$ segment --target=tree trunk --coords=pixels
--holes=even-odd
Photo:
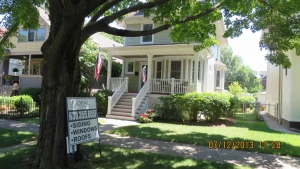
[[[42,47],[42,52],[44,56],[44,63],[42,85],[42,92],[40,122],[40,128],[37,146],[32,156],[32,168],[54,168],[56,169],[68,167],[66,149],[67,124],[66,115],[66,97],[77,96],[80,79],[79,58],[78,58],[81,45],[82,45],[81,30],[84,21],[84,17],[69,16],[65,9],[61,6],[57,4],[50,5],[50,14],[51,26],[49,36],[47,40]]]

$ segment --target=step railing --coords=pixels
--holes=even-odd
[[[128,77],[125,77],[125,79],[121,84],[117,90],[116,89],[113,95],[108,97],[108,107],[107,114],[111,114],[111,111],[114,106],[118,101],[124,93],[124,92],[128,92]]]
[[[191,84],[191,80],[182,79],[178,79],[172,78],[170,79],[152,79],[151,88],[150,86],[150,91],[153,93],[168,93],[172,94],[177,93],[185,93],[191,91],[191,86],[194,86]]]
[[[141,90],[139,91],[138,95],[134,98],[132,98],[132,112],[131,116],[133,116],[134,118],[135,114],[135,113],[137,109],[143,100],[146,95],[149,91],[149,89],[150,81],[146,81],[146,82],[143,86]]]

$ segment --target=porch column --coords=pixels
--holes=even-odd
[[[152,75],[152,63],[153,55],[149,55],[151,54],[147,55],[148,59],[148,64],[147,77],[147,81],[149,81],[148,86],[147,92],[150,92],[151,83]]]
[[[185,60],[185,80],[189,80],[188,77],[188,72],[189,74],[188,67],[188,61],[190,60],[186,59]]]
[[[121,77],[124,78],[125,74],[125,60],[123,60],[122,65],[122,70]]]
[[[108,54],[108,63],[107,70],[108,68],[107,73],[107,84],[106,89],[110,89],[111,74],[112,68],[112,58],[111,54]]]
[[[163,75],[163,79],[167,79],[167,59],[164,59],[164,66]]]
[[[194,91],[196,91],[197,93],[198,89],[197,91],[198,85],[198,76],[199,72],[198,68],[199,60],[199,54],[200,53],[196,52],[194,54],[195,61],[194,68],[194,78],[193,76],[194,80]]]
[[[29,54],[28,65],[28,75],[30,75],[31,67],[31,54]]]
[[[208,67],[208,62],[207,55],[204,60],[204,64],[203,62],[204,66],[203,77],[203,91],[206,92],[207,92],[207,81]]]

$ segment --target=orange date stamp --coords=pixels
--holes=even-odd
[[[211,149],[222,149],[220,148],[227,149],[249,149],[258,148],[265,149],[269,148],[274,149],[280,149],[281,147],[281,142],[279,141],[268,141],[270,142],[264,141],[259,142],[249,141],[209,141],[208,144],[208,148]]]

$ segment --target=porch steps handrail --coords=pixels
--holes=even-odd
[[[135,98],[132,98],[132,115],[130,115],[134,117],[135,115],[135,113],[137,109],[141,103],[148,92],[149,87],[148,86],[150,83],[150,81],[146,81],[146,82],[143,86],[141,90],[139,92]]]
[[[127,89],[128,87],[128,77],[125,77],[125,79],[114,93],[113,95],[108,97],[108,107],[107,114],[111,114],[111,111],[112,109],[119,100],[124,93],[125,92],[129,89]]]

